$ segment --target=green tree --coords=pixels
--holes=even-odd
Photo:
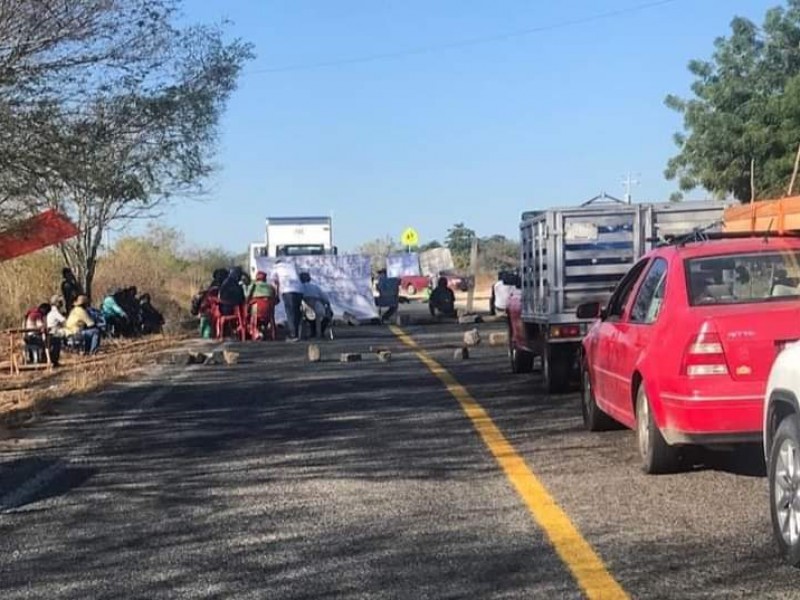
[[[494,272],[507,269],[518,268],[520,260],[520,246],[517,241],[509,239],[502,235],[494,235],[489,237],[481,239],[479,248],[480,252],[480,262],[482,267],[487,270]]]
[[[665,173],[668,179],[677,179],[681,190],[686,191],[702,186],[720,198],[730,195],[743,201],[751,198],[751,166],[752,162],[756,197],[780,196],[786,191],[800,139],[800,0],[787,0],[787,6],[768,10],[761,28],[746,18],[736,17],[731,24],[731,35],[717,39],[711,60],[694,60],[689,63],[689,70],[695,78],[690,99],[669,95],[665,104],[683,115],[685,132],[674,135],[680,152],[669,161]]]
[[[465,226],[464,222],[460,222],[453,225],[447,232],[445,240],[445,245],[451,252],[455,266],[461,269],[466,268],[469,264],[469,257],[472,240],[476,236],[475,231]]]

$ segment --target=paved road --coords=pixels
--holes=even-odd
[[[303,344],[237,344],[242,359],[237,367],[167,367],[155,381],[72,402],[11,442],[0,443],[0,596],[4,598],[297,598],[578,598],[584,596],[570,569],[570,556],[559,557],[547,536],[548,526],[534,517],[451,392],[414,352],[384,327],[342,329],[339,340],[323,344],[325,363],[307,365]],[[549,398],[541,393],[536,376],[509,376],[503,349],[480,346],[468,361],[454,361],[452,353],[461,333],[452,325],[405,328],[429,357],[445,368],[480,405],[604,562],[610,574],[631,597],[800,598],[800,573],[780,565],[770,539],[765,481],[757,454],[700,454],[691,473],[647,478],[638,472],[632,432],[588,434],[581,430],[577,395]],[[381,345],[393,349],[393,362],[338,363],[338,354]]]

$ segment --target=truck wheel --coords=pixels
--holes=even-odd
[[[615,424],[612,418],[602,411],[597,404],[595,398],[588,369],[585,366],[582,371],[582,385],[581,406],[584,425],[587,431],[593,432],[606,431],[613,428]]]
[[[417,291],[414,285],[413,284],[409,284],[406,289],[407,295],[411,296],[415,295]]]
[[[656,424],[653,417],[651,408],[645,390],[644,382],[641,382],[637,393],[636,408],[637,434],[638,446],[644,472],[648,474],[659,474],[673,472],[677,465],[678,449],[668,445]]]
[[[534,358],[533,354],[524,350],[517,349],[509,336],[509,354],[512,373],[517,374],[528,373],[532,372]]]
[[[775,435],[769,457],[768,472],[770,495],[771,518],[775,540],[785,561],[795,567],[800,566],[800,512],[797,505],[797,492],[800,481],[800,420],[796,414],[791,414],[782,420]]]
[[[574,348],[566,344],[561,345],[548,345],[545,350],[542,361],[544,381],[547,392],[551,394],[561,393],[568,389],[570,383],[569,378],[575,356]]]

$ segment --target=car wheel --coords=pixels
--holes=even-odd
[[[643,381],[638,388],[636,406],[637,440],[643,471],[648,474],[659,474],[674,471],[677,461],[677,449],[667,444],[656,424],[653,417],[651,407],[645,389]]]
[[[595,398],[588,369],[585,366],[582,372],[582,387],[581,406],[584,425],[587,430],[591,432],[605,431],[611,429],[614,425],[613,419],[601,410],[597,404]]]
[[[792,566],[800,566],[800,419],[793,413],[782,420],[775,435],[769,458],[768,471],[771,505],[771,519],[775,538],[782,556]]]
[[[409,284],[406,289],[408,295],[412,296],[416,294],[417,290],[413,284]]]

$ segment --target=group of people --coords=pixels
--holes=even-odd
[[[400,300],[400,278],[388,276],[386,269],[380,269],[378,273],[378,278],[376,283],[377,295],[375,302],[379,310],[381,323],[386,323],[396,314]],[[431,315],[452,318],[456,317],[455,294],[448,284],[448,279],[444,277],[439,277],[435,286],[428,295],[428,306]],[[385,308],[385,312],[380,311]]]
[[[216,318],[235,315],[239,311],[251,325],[246,331],[251,339],[265,339],[267,327],[275,328],[274,309],[281,303],[286,314],[286,341],[299,341],[304,335],[303,323],[307,323],[310,337],[324,337],[332,321],[333,313],[328,295],[312,280],[308,272],[297,273],[293,263],[280,260],[276,262],[271,278],[263,271],[257,272],[254,281],[239,267],[215,270],[210,285],[196,294],[192,301],[191,314],[201,317],[201,334],[207,335],[216,328]]]
[[[164,319],[160,312],[153,307],[149,294],[138,296],[136,287],[109,290],[99,308],[92,307],[88,298],[71,269],[65,267],[62,272],[61,294],[52,296],[50,300],[26,311],[23,322],[25,349],[28,362],[44,362],[48,355],[53,366],[58,366],[62,348],[65,344],[86,355],[93,355],[99,351],[102,336],[131,336],[161,332],[164,324]]]

